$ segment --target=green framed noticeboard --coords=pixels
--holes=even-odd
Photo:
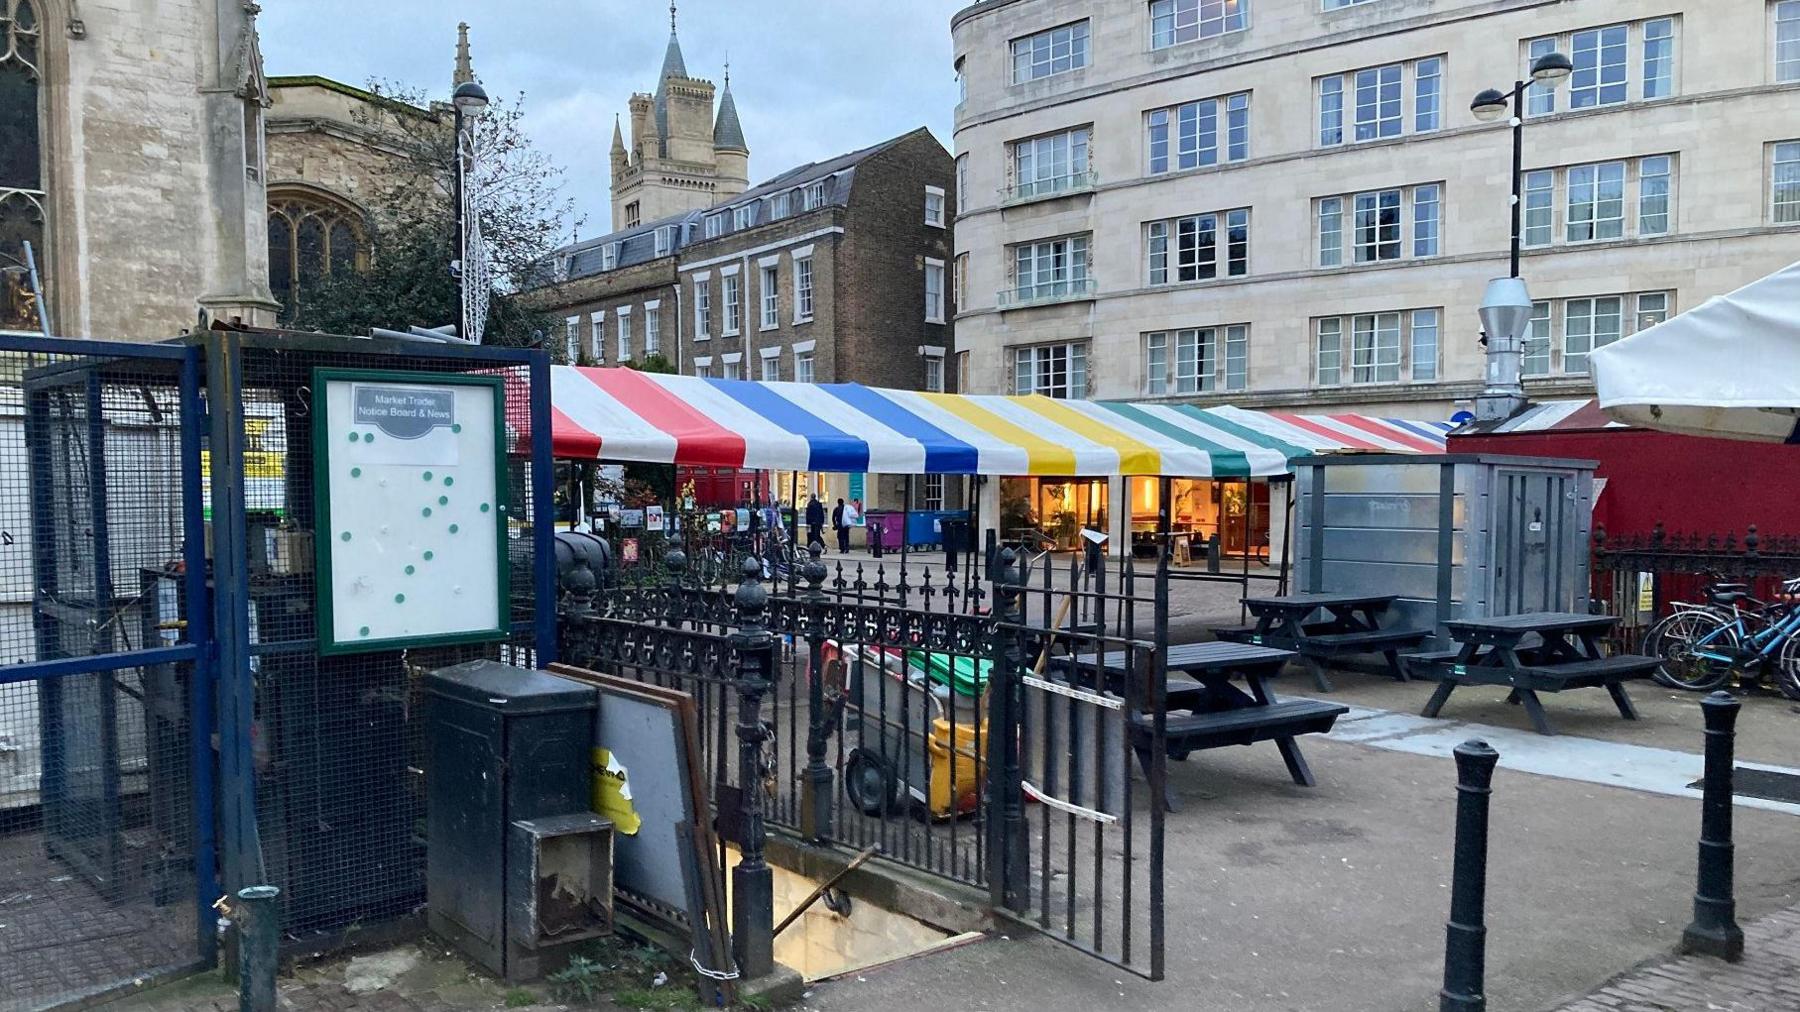
[[[325,654],[497,640],[508,633],[508,523],[504,388],[498,376],[319,368],[313,373],[315,537],[320,652]]]

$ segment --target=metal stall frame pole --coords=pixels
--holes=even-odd
[[[1149,879],[1150,925],[1150,980],[1162,980],[1165,975],[1165,900],[1164,889],[1166,800],[1169,796],[1167,787],[1166,706],[1166,681],[1170,602],[1170,573],[1173,554],[1172,535],[1172,478],[1159,475],[1158,539],[1160,548],[1154,588],[1152,654],[1144,698],[1151,708],[1152,735],[1149,780],[1151,830]],[[1133,635],[1133,630],[1126,628],[1125,635]]]
[[[233,331],[210,331],[205,335],[210,446],[214,573],[214,641],[216,645],[220,800],[219,823],[224,889],[233,892],[261,881],[260,843],[256,818],[252,733],[254,689],[249,638],[249,599],[245,513],[242,338]]]
[[[899,568],[898,605],[901,609],[907,606],[908,589],[906,576],[910,544],[910,507],[913,495],[913,476],[909,474],[904,477],[901,528],[901,554]]]
[[[198,648],[191,664],[188,705],[193,816],[196,923],[196,944],[204,963],[216,962],[218,941],[213,904],[221,894],[218,878],[215,832],[215,771],[213,742],[216,683],[210,646],[212,621],[205,548],[205,504],[201,494],[204,479],[201,466],[205,414],[201,394],[202,351],[197,345],[185,347],[180,376],[184,588],[186,599],[186,641]]]
[[[529,367],[532,501],[533,571],[536,599],[532,607],[533,645],[537,667],[543,667],[557,660],[557,633],[553,489],[554,485],[554,463],[552,443],[552,381],[549,353],[541,348],[530,352]],[[521,513],[516,504],[502,504],[510,520]]]
[[[1293,531],[1296,480],[1291,475],[1281,482],[1285,490],[1284,517],[1284,526],[1282,546],[1282,557],[1279,570],[1277,595],[1284,596],[1289,592],[1291,565],[1291,556],[1294,542]]]

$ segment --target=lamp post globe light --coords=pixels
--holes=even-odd
[[[1510,416],[1524,401],[1521,377],[1524,332],[1529,323],[1532,302],[1520,274],[1521,225],[1522,137],[1525,92],[1534,82],[1554,87],[1573,70],[1568,56],[1554,50],[1533,60],[1528,79],[1516,81],[1510,91],[1488,88],[1475,95],[1470,107],[1476,118],[1489,123],[1511,112],[1512,149],[1510,215],[1510,276],[1490,282],[1480,310],[1487,348],[1486,381],[1482,394],[1476,400],[1476,416],[1483,420],[1497,420]]]
[[[484,114],[489,104],[488,95],[481,85],[473,81],[465,81],[456,87],[452,96],[454,131],[453,199],[455,212],[455,235],[453,241],[452,271],[457,281],[459,313],[458,336],[469,340],[472,336],[468,310],[467,275],[464,269],[467,259],[468,223],[465,218],[465,179],[473,153],[473,122]]]

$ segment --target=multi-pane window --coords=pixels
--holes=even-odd
[[[814,356],[810,350],[806,352],[796,352],[795,359],[794,378],[796,382],[811,383],[815,382]]]
[[[1155,285],[1205,280],[1223,276],[1241,276],[1247,274],[1249,209],[1235,209],[1229,211],[1201,214],[1147,224],[1148,284]]]
[[[754,213],[754,204],[745,204],[733,208],[733,229],[741,231],[750,227],[753,221]]]
[[[924,278],[924,317],[926,323],[943,323],[946,317],[945,294],[945,267],[942,261],[929,260],[925,261]]]
[[[944,358],[940,355],[926,355],[924,359],[924,389],[929,392],[944,392]]]
[[[725,217],[724,212],[707,215],[704,220],[704,237],[709,239],[721,236],[724,231]]]
[[[1151,29],[1151,47],[1155,49],[1243,30],[1247,24],[1249,0],[1154,0],[1150,5]]]
[[[1675,224],[1675,189],[1677,162],[1672,155],[1655,155],[1634,159],[1528,171],[1523,175],[1522,246],[1545,247],[1559,242],[1578,243],[1663,235],[1672,232]]]
[[[794,259],[795,273],[795,304],[796,322],[807,322],[813,318],[814,308],[814,291],[813,262],[811,257],[802,257]]]
[[[1553,242],[1555,205],[1555,172],[1551,170],[1537,170],[1525,174],[1523,185],[1524,196],[1522,242],[1523,246],[1545,246]]]
[[[779,355],[764,355],[761,360],[760,381],[765,382],[780,382],[780,360]]]
[[[1594,108],[1620,104],[1636,99],[1658,99],[1675,94],[1677,30],[1675,18],[1660,18],[1647,21],[1590,28],[1563,35],[1531,39],[1522,46],[1525,73],[1534,60],[1556,50],[1569,55],[1573,68],[1568,81],[1568,109]],[[1533,83],[1527,91],[1526,115],[1545,115],[1557,111],[1557,91],[1553,83]],[[1635,60],[1632,55],[1634,44],[1639,52]]]
[[[616,311],[617,329],[617,353],[619,362],[623,363],[632,359],[631,309],[627,307],[621,307]]]
[[[1013,248],[1014,291],[1016,299],[1023,301],[1065,297],[1082,294],[1086,291],[1089,239],[1085,236],[1075,236],[1018,245]]]
[[[602,257],[601,270],[606,271],[616,269],[620,244],[615,242],[602,245]]]
[[[929,473],[923,475],[921,481],[921,508],[928,510],[943,510],[945,500],[945,476],[940,473]]]
[[[639,201],[633,201],[627,203],[625,207],[625,219],[623,228],[633,228],[639,226],[641,209]]]
[[[1321,386],[1401,382],[1403,375],[1416,382],[1437,379],[1442,310],[1433,308],[1321,318],[1313,322],[1315,383]]]
[[[1670,206],[1672,159],[1669,155],[1645,157],[1639,164],[1638,235],[1643,236],[1667,234],[1670,230]]]
[[[786,190],[769,198],[769,220],[778,220],[789,215],[790,195]]]
[[[1552,304],[1547,301],[1534,301],[1532,312],[1523,340],[1521,367],[1522,376],[1548,375],[1551,368],[1552,323]]]
[[[925,224],[941,228],[945,226],[945,194],[943,188],[928,185],[925,189],[924,206]]]
[[[710,293],[710,279],[697,279],[694,283],[694,308],[695,340],[708,340],[711,335]]]
[[[646,304],[644,319],[644,351],[646,356],[656,355],[660,353],[660,303]]]
[[[1247,325],[1151,332],[1145,336],[1146,364],[1145,392],[1150,395],[1206,393],[1221,389],[1240,390],[1245,388],[1247,376]]]
[[[1318,266],[1335,267],[1350,263],[1361,264],[1440,255],[1442,232],[1442,184],[1432,183],[1318,199],[1315,213]]]
[[[761,306],[760,321],[761,328],[766,330],[775,328],[779,325],[778,304],[779,295],[778,278],[778,265],[771,264],[760,267],[760,302]]]
[[[1086,186],[1089,180],[1089,128],[1082,127],[1016,142],[1012,146],[1013,193],[1014,199],[1025,199],[1058,193]]]
[[[1547,376],[1556,372],[1577,375],[1588,373],[1588,355],[1594,350],[1665,321],[1672,313],[1672,294],[1666,291],[1646,292],[1534,302],[1522,352],[1522,374],[1526,376]]]
[[[1013,40],[1011,44],[1012,66],[1012,83],[1018,84],[1081,68],[1087,65],[1089,33],[1089,23],[1084,20]]]
[[[1415,132],[1426,132],[1438,129],[1442,124],[1442,58],[1433,57],[1418,61],[1415,68],[1414,126]]]
[[[742,378],[742,368],[740,359],[731,355],[723,356],[721,378],[728,380],[737,380]]]
[[[570,316],[565,319],[565,362],[572,365],[579,361],[579,340],[580,316]]]
[[[740,279],[737,274],[727,274],[722,279],[723,312],[722,325],[722,333],[726,336],[734,336],[739,334],[741,329],[741,288]]]
[[[807,185],[803,192],[803,210],[810,211],[823,206],[825,199],[826,180],[820,180]]]
[[[1016,348],[1014,356],[1014,393],[1018,395],[1038,394],[1061,399],[1080,399],[1086,397],[1087,345],[1083,342]]]
[[[704,361],[696,360],[694,375],[699,378],[711,378],[713,373],[711,361],[710,358]]]
[[[1411,380],[1426,381],[1436,379],[1438,370],[1439,326],[1439,311],[1435,309],[1418,309],[1411,313],[1410,352]]]
[[[1147,115],[1147,143],[1150,173],[1156,174],[1242,160],[1248,157],[1249,121],[1249,92],[1218,97],[1150,111]]]
[[[1800,0],[1783,0],[1773,5],[1772,12],[1774,20],[1774,64],[1775,80],[1779,82],[1800,81]]]
[[[654,236],[654,256],[659,257],[668,256],[672,249],[677,226],[667,225],[656,228]]]
[[[589,317],[589,354],[595,364],[605,364],[605,311],[593,311]]]
[[[957,194],[956,209],[959,214],[965,211],[967,206],[967,195],[969,191],[969,155],[965,153],[958,156],[955,161]]]
[[[1782,142],[1771,145],[1770,187],[1771,199],[1771,220],[1778,224],[1800,223],[1800,140]]]
[[[1319,119],[1319,144],[1324,146],[1397,137],[1403,134],[1434,131],[1442,127],[1442,85],[1445,60],[1440,55],[1405,63],[1392,64],[1319,78],[1316,84]],[[1409,96],[1413,113],[1409,121],[1405,113]]]

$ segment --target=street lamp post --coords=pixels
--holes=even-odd
[[[1480,311],[1486,343],[1486,384],[1475,404],[1477,419],[1496,422],[1509,417],[1525,403],[1522,381],[1524,332],[1529,325],[1532,302],[1520,272],[1522,205],[1522,136],[1525,91],[1534,83],[1544,83],[1553,88],[1573,70],[1569,58],[1558,51],[1534,59],[1528,80],[1518,80],[1509,92],[1486,88],[1474,97],[1470,109],[1479,120],[1492,121],[1511,111],[1512,150],[1510,220],[1510,276],[1490,281]]]
[[[1529,80],[1516,81],[1510,92],[1503,93],[1496,89],[1485,89],[1475,96],[1470,109],[1481,121],[1493,121],[1511,109],[1512,145],[1510,278],[1520,277],[1522,146],[1522,135],[1525,90],[1533,83],[1546,83],[1553,87],[1572,72],[1572,65],[1568,57],[1559,52],[1552,52],[1536,58],[1531,67]]]
[[[455,236],[453,240],[453,270],[457,281],[458,303],[458,337],[471,341],[466,272],[468,235],[468,224],[465,219],[465,178],[472,153],[474,120],[483,115],[489,104],[488,95],[480,85],[472,80],[457,85],[452,97],[455,158],[453,168],[453,198],[455,206]]]

